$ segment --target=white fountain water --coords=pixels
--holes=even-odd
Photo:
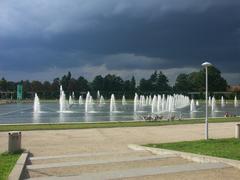
[[[139,105],[142,109],[143,106],[145,106],[145,96],[141,95],[140,94]]]
[[[59,102],[60,108],[60,112],[63,112],[67,110],[67,106],[65,93],[64,92],[62,86],[60,86],[60,95]]]
[[[138,95],[139,94],[135,93],[134,102],[134,112],[137,112],[138,111],[139,101]]]
[[[149,106],[149,98],[150,97],[146,96],[146,103],[145,101],[147,107],[148,104]]]
[[[124,94],[122,97],[122,105],[126,105],[127,104],[126,99]]]
[[[176,109],[175,104],[175,97],[174,99],[175,94],[174,96],[168,96],[168,112],[172,112],[175,111],[175,107]]]
[[[110,110],[111,114],[112,112],[116,112],[117,110],[116,105],[115,98],[114,94],[111,95],[110,104]]]
[[[221,98],[221,107],[225,107],[225,101],[223,95]]]
[[[197,99],[196,104],[197,108],[199,105],[199,101]]]
[[[158,95],[157,102],[157,111],[160,112],[162,111],[162,105],[161,107],[162,103],[161,105],[162,101],[161,95]]]
[[[196,107],[194,99],[192,99],[190,103],[190,112],[196,112]]]
[[[91,111],[93,111],[93,106],[92,95],[91,97],[90,92],[88,92],[86,96],[85,105],[85,112],[87,113]]]
[[[154,95],[151,106],[152,113],[170,112],[173,112],[177,110],[175,109],[183,108],[187,106],[189,106],[189,101],[190,103],[189,97],[181,95],[175,94],[173,96],[171,95],[166,96],[164,95]]]
[[[212,106],[212,100],[211,96],[209,96],[208,103],[209,106]]]
[[[102,95],[100,96],[99,105],[104,105],[105,104],[105,100],[103,96]]]
[[[76,93],[72,92],[72,104],[76,103],[75,102],[75,94]]]
[[[162,96],[162,102],[161,103],[162,107],[162,111],[165,111],[166,103],[166,98],[164,93]]]
[[[235,96],[234,101],[234,107],[238,107],[239,105],[238,101],[237,96]]]
[[[152,105],[152,96],[150,94],[148,98],[149,99],[148,103],[150,104],[148,105]]]
[[[94,101],[92,96],[90,95],[89,103],[92,105],[94,104]]]
[[[216,101],[215,97],[212,97],[211,104],[212,102],[211,107],[212,112],[216,112],[217,110]]]
[[[34,100],[34,104],[33,109],[34,113],[39,113],[40,111],[40,101],[38,96],[36,92],[35,94]]]
[[[72,96],[69,96],[69,105],[73,105],[74,104]]]
[[[81,94],[79,97],[79,104],[82,105],[83,104],[83,100]]]
[[[98,89],[97,94],[97,98],[99,101],[101,97],[100,92]]]
[[[152,101],[152,113],[158,113],[157,106],[157,97],[158,96],[154,95]]]

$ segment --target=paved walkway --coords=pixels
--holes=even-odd
[[[154,143],[169,142],[189,140],[204,139],[204,124],[190,124],[188,125],[179,125],[147,127],[112,128],[94,129],[67,130],[45,131],[27,131],[22,133],[22,143],[23,147],[31,151],[36,156],[44,156],[55,155],[72,154],[96,152],[113,151],[117,151],[126,150],[128,144],[139,144]],[[215,138],[234,137],[235,123],[215,123],[209,125],[209,134],[210,138]],[[7,144],[8,132],[0,132],[0,152],[7,150]]]
[[[202,139],[204,136],[204,124],[195,124],[191,125],[178,125],[170,126],[148,127],[117,128],[73,130],[43,131],[35,131],[23,132],[23,147],[29,150],[34,156],[31,160],[31,164],[28,165],[28,177],[40,179],[56,179],[63,177],[62,179],[110,179],[145,179],[221,179],[238,179],[240,176],[240,171],[236,169],[220,163],[213,163],[201,164],[188,161],[179,157],[160,157],[147,152],[135,152],[127,148],[127,144],[140,144],[155,143]],[[209,126],[210,138],[225,138],[234,136],[235,123],[216,123]],[[0,151],[5,151],[7,148],[7,133],[0,133]]]

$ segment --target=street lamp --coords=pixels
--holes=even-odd
[[[206,112],[205,127],[205,138],[207,141],[208,137],[208,67],[211,66],[212,66],[212,64],[208,62],[205,62],[201,65],[205,68],[206,74],[206,101],[205,99],[206,103]]]

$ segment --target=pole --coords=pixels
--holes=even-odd
[[[205,139],[208,140],[208,68],[206,65],[206,112],[205,127]]]

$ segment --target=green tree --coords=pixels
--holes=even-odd
[[[157,77],[156,88],[157,91],[159,92],[163,92],[170,91],[171,89],[171,88],[168,83],[169,81],[167,77],[160,71]]]
[[[176,79],[176,82],[174,88],[175,91],[180,93],[184,93],[192,91],[191,88],[191,82],[189,80],[189,75],[187,74],[181,73],[183,74],[179,74]]]
[[[32,81],[31,84],[31,91],[37,93],[38,93],[39,96],[42,97],[43,91],[43,86],[41,82],[39,81]]]
[[[212,66],[208,68],[208,73],[209,87],[209,91],[213,92],[216,91],[226,91],[228,87],[227,81],[221,76],[221,71],[216,68],[217,67]],[[203,76],[205,77],[205,69],[202,69],[200,72],[202,75]],[[205,83],[203,83],[202,87],[204,88],[201,88],[205,90]]]
[[[95,77],[91,84],[92,88],[94,91],[99,91],[97,90],[103,91],[104,89],[104,78],[100,75],[99,75]]]
[[[78,86],[77,90],[81,92],[86,92],[90,90],[90,87],[88,82],[84,77],[80,76],[77,80],[78,85],[76,86]]]
[[[60,90],[59,91],[60,87],[60,79],[59,78],[55,78],[52,83],[51,86],[51,90],[52,98],[56,98],[54,99],[59,98]]]
[[[8,86],[7,82],[5,78],[2,78],[0,81],[0,90],[3,91],[7,91],[8,87]]]
[[[152,91],[152,85],[150,80],[147,80],[143,78],[140,80],[139,87],[139,91],[140,89],[141,93],[148,93]]]

